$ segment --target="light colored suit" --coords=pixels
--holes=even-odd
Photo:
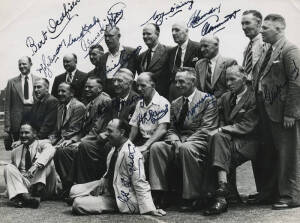
[[[210,86],[208,84],[206,80],[207,80],[208,66],[208,59],[204,58],[200,60],[196,63],[195,68],[197,74],[196,87],[201,91],[206,92],[212,94],[217,98],[221,97],[228,89],[226,81],[226,68],[230,66],[230,65],[237,64],[236,60],[235,60],[231,58],[226,58],[220,55],[219,55],[216,62],[213,74],[212,75],[212,82]]]
[[[127,140],[120,150],[116,161],[113,180],[113,186],[115,193],[115,198],[107,191],[104,195],[98,196],[91,196],[90,194],[99,184],[99,180],[84,184],[78,184],[73,186],[70,193],[70,197],[75,199],[73,205],[73,211],[82,214],[100,214],[104,211],[116,211],[118,208],[121,213],[139,213],[141,214],[156,210],[152,199],[150,186],[145,177],[144,163],[143,156],[130,140]],[[115,149],[114,147],[110,152],[107,159],[107,166],[109,166],[110,161]]]
[[[268,126],[271,131],[272,137],[277,154],[278,160],[277,175],[279,184],[278,189],[280,197],[287,197],[291,198],[291,205],[300,205],[300,119],[300,78],[299,74],[300,62],[300,53],[299,48],[283,37],[274,44],[272,45],[273,49],[270,59],[265,68],[263,73],[259,74],[256,83],[256,88],[261,96],[267,115],[267,120]],[[283,117],[291,117],[295,119],[295,125],[291,128],[283,128]],[[262,62],[266,54],[265,52],[260,62]]]
[[[22,155],[22,150],[24,154],[27,151],[23,150],[23,144],[20,145],[12,151],[11,158],[11,163],[4,167],[4,176],[7,188],[8,194],[10,199],[21,193],[28,193],[29,188],[34,184],[39,183],[46,185],[46,195],[47,197],[55,194],[56,192],[57,181],[56,174],[54,166],[52,159],[55,152],[55,148],[51,144],[49,140],[35,140],[29,147],[32,163],[37,163],[43,166],[43,168],[37,170],[37,171],[32,179],[25,178],[18,168],[20,166]]]
[[[22,119],[23,116],[25,111],[24,108],[24,96],[22,90],[22,86],[21,75],[18,76],[9,80],[7,84],[5,95],[5,130],[6,132],[17,133],[19,132]],[[34,81],[40,77],[33,75],[32,76],[32,86],[34,82]],[[34,92],[29,92],[30,95]]]
[[[150,149],[149,168],[149,177],[152,190],[168,190],[168,170],[173,162],[174,166],[174,152],[172,146],[166,142],[177,141],[183,142],[179,149],[179,159],[175,159],[175,163],[182,169],[183,191],[182,198],[189,199],[194,199],[199,198],[202,194],[202,189],[204,166],[204,159],[207,155],[207,132],[216,129],[218,126],[218,110],[215,97],[206,93],[200,91],[196,89],[195,94],[190,105],[188,114],[181,130],[177,125],[178,121],[184,101],[183,97],[180,97],[172,102],[171,107],[171,125],[164,140],[165,142],[157,142],[153,144]]]

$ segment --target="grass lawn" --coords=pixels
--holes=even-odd
[[[286,223],[291,222],[300,222],[300,208],[280,211],[272,211],[269,206],[252,206],[242,205],[231,207],[228,212],[221,215],[222,216],[204,217],[201,213],[201,211],[190,213],[182,213],[175,210],[167,210],[167,216],[158,218],[150,216],[140,215],[102,214],[104,215],[84,216],[73,216],[71,213],[71,208],[66,205],[65,203],[56,201],[43,201],[39,209],[30,209],[24,208],[20,209],[9,206],[8,198],[0,198],[0,223],[32,223],[36,222],[55,223],[76,223],[87,222],[91,223],[96,222],[108,222],[112,223],[117,222],[144,222],[149,223],[156,222],[196,222],[207,223],[212,222],[216,223],[231,222],[244,223],[253,222],[258,223],[273,222],[271,223],[282,222]],[[255,191],[255,187],[250,161],[239,167],[237,172],[238,188],[241,194],[246,194],[252,193]],[[3,174],[3,169],[6,162],[9,162],[10,157],[10,153],[4,150],[2,141],[0,141],[0,192],[3,192],[5,188],[5,184]]]

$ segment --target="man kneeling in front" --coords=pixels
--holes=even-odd
[[[112,148],[107,159],[107,170],[103,177],[99,180],[83,184],[79,184],[75,185],[71,188],[70,195],[74,200],[72,209],[74,214],[100,214],[104,212],[111,212],[119,210],[122,213],[132,213],[149,214],[157,216],[162,216],[166,214],[163,210],[155,208],[152,198],[150,186],[148,182],[146,181],[143,160],[143,156],[141,153],[128,138],[130,127],[125,121],[118,119],[114,119],[109,122],[106,128],[106,132],[102,133],[105,138],[106,136],[112,146]]]
[[[20,130],[20,140],[21,144],[12,151],[11,158],[11,163],[4,167],[4,176],[9,198],[16,207],[23,207],[38,208],[40,203],[40,198],[47,198],[55,195],[57,182],[56,174],[54,164],[52,160],[55,152],[55,148],[51,144],[49,140],[36,140],[36,132],[30,124],[22,124]]]

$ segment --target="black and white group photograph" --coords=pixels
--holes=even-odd
[[[111,222],[180,223],[200,222],[205,223],[298,223],[300,219],[300,0],[44,0],[22,0],[16,1],[3,0],[0,9],[0,56],[1,60],[0,93],[0,223]]]

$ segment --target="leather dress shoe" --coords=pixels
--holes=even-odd
[[[183,203],[180,207],[180,211],[183,212],[190,212],[192,211],[204,209],[205,205],[205,201],[203,200],[188,200],[185,199],[184,198]]]
[[[213,215],[217,215],[227,211],[228,207],[227,202],[222,200],[217,200],[211,207],[203,212],[204,215],[206,216]]]
[[[250,197],[248,197],[247,202],[247,204],[252,205],[270,205],[275,202],[269,198],[262,196],[258,194],[258,195]]]
[[[24,206],[23,201],[21,199],[17,198],[13,198],[11,201],[13,206],[17,208],[23,208]]]
[[[24,195],[22,197],[23,206],[25,207],[34,208],[38,208],[40,204],[40,200],[41,199],[32,197],[28,194]]]

